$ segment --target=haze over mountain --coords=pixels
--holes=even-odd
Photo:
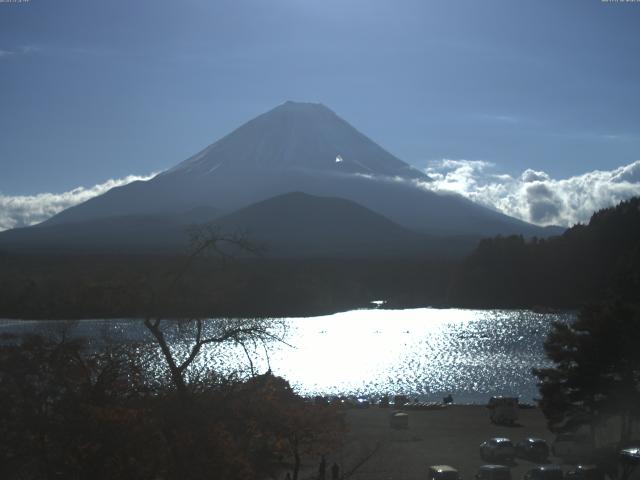
[[[441,238],[412,231],[350,200],[332,197],[320,197],[298,192],[293,192],[270,198],[240,209],[230,214],[216,217],[213,223],[218,232],[244,235],[265,257],[293,258],[310,257],[346,257],[350,258],[373,257],[458,257],[472,250],[479,238],[467,236]],[[203,208],[193,210],[181,215],[126,215],[16,229],[0,233],[0,249],[22,252],[160,254],[188,252],[191,231],[215,216],[215,211]]]
[[[420,182],[430,182],[429,177],[386,151],[321,104],[287,102],[247,123],[190,158],[146,182],[137,182],[118,188],[62,212],[45,223],[52,224],[132,214],[176,214],[202,206],[210,206],[227,213],[276,195],[296,191],[322,196],[331,196],[349,199],[375,211],[408,228],[434,234],[466,234],[481,235],[516,233],[531,235],[545,235],[545,230],[477,205],[459,196],[433,193],[419,187]]]
[[[499,234],[547,235],[556,231],[538,227],[478,205],[458,195],[433,193],[420,185],[432,181],[427,175],[392,155],[321,104],[287,102],[252,120],[185,161],[145,182],[136,182],[117,188],[64,211],[38,226],[0,234],[0,245],[24,248],[132,249],[136,250],[174,248],[184,242],[186,225],[214,220],[224,225],[233,225],[232,219],[244,219],[236,226],[247,227],[257,226],[261,239],[272,239],[278,250],[321,254],[321,246],[325,245],[325,253],[356,252],[356,242],[365,252],[389,252],[392,248],[414,250],[419,236],[459,236],[475,237]],[[306,214],[313,217],[320,213],[323,221],[304,220]],[[284,196],[272,202],[263,202],[277,196]],[[358,233],[356,225],[367,226]],[[295,202],[303,202],[296,210]],[[293,212],[296,218],[287,218]]]

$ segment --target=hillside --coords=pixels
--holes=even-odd
[[[430,177],[394,156],[321,104],[287,102],[248,122],[185,161],[145,182],[136,182],[116,188],[60,213],[44,223],[54,225],[113,217],[137,215],[177,215],[194,208],[214,208],[222,214],[228,214],[265,199],[295,191],[318,196],[343,198],[357,203],[408,229],[435,235],[477,235],[516,234],[546,236],[549,231],[476,204],[457,195],[434,193],[428,189]]]
[[[358,257],[372,255],[410,256],[426,251],[427,238],[400,226],[382,216],[351,201],[339,198],[318,197],[299,192],[293,192],[262,201],[221,218],[216,221],[223,231],[242,231],[247,233],[248,237],[264,245],[268,256],[341,256]]]
[[[227,215],[219,216],[212,210],[194,210],[181,214],[117,216],[59,224],[46,223],[32,227],[0,232],[0,249],[10,252],[37,253],[52,253],[163,254],[182,254],[190,252],[190,231],[209,224],[221,232],[241,234],[254,245],[261,247],[262,255],[268,257],[314,258],[414,257],[461,257],[471,251],[479,238],[474,236],[443,238],[413,232],[364,207],[346,199],[314,196],[299,192],[276,196],[246,207]]]
[[[576,225],[557,237],[527,241],[520,236],[498,237],[483,240],[461,267],[452,285],[448,300],[453,304],[470,307],[533,307],[537,306],[571,308],[603,298],[613,289],[619,295],[634,297],[640,289],[640,197],[635,197],[614,207],[601,210],[593,214],[587,225]]]

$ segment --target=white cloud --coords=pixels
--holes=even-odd
[[[551,180],[549,175],[542,171],[536,171],[532,169],[526,169],[521,176],[522,181],[526,183],[534,182],[538,181],[542,182]]]
[[[131,175],[120,179],[112,179],[92,187],[79,187],[63,193],[43,193],[27,196],[9,196],[0,194],[0,231],[9,229],[37,224],[68,208],[104,193],[112,188],[128,184],[134,181],[145,181],[153,178],[156,173],[146,176]]]
[[[553,179],[546,172],[527,169],[517,178],[496,172],[493,164],[484,161],[454,160],[446,159],[432,164],[424,170],[434,181],[430,183],[422,183],[422,187],[437,191],[452,191],[479,203],[520,219],[540,225],[558,225],[567,226],[587,222],[594,211],[614,205],[621,201],[640,194],[640,160],[609,171],[593,171],[565,179]]]
[[[27,54],[39,51],[38,47],[30,46],[22,46],[14,50],[8,50],[0,49],[0,58],[23,54]]]
[[[594,211],[613,205],[621,201],[640,194],[640,160],[609,171],[593,171],[565,179],[554,179],[545,172],[526,168],[518,178],[498,172],[495,165],[487,161],[445,159],[431,164],[424,171],[434,180],[430,182],[411,181],[423,188],[440,192],[452,192],[460,194],[471,200],[509,215],[539,225],[555,225],[570,226],[580,222],[586,223]],[[38,224],[65,209],[104,193],[112,188],[140,180],[145,181],[154,177],[155,173],[148,176],[131,175],[121,179],[112,179],[92,187],[79,187],[64,193],[44,193],[28,196],[9,196],[0,194],[0,231],[13,228]]]
[[[481,114],[476,116],[476,118],[493,122],[498,122],[502,123],[515,124],[520,122],[519,118],[513,115],[495,114]]]

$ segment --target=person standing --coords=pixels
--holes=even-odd
[[[331,468],[331,479],[334,480],[338,480],[339,476],[339,467],[337,463],[335,461],[333,465]]]
[[[319,480],[325,480],[326,478],[326,460],[324,455],[322,455],[321,458],[319,466]]]

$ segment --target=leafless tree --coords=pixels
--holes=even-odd
[[[163,299],[171,299],[180,282],[193,266],[197,259],[211,253],[224,262],[232,260],[239,254],[259,254],[263,249],[249,241],[246,234],[240,232],[232,233],[224,233],[215,226],[207,225],[191,231],[192,250],[180,268],[169,277],[168,286],[158,294],[154,292],[153,296],[151,313],[145,317],[144,324],[155,340],[161,351],[174,386],[181,395],[186,395],[187,390],[186,372],[194,362],[205,346],[226,344],[230,343],[240,345],[249,356],[247,345],[265,344],[271,341],[282,341],[281,337],[273,333],[274,321],[269,319],[237,319],[229,318],[210,321],[200,318],[169,319],[163,314],[162,303]],[[167,334],[167,325],[173,322],[178,322],[183,332],[191,332],[190,343],[186,354],[179,355],[171,345],[171,339]]]

